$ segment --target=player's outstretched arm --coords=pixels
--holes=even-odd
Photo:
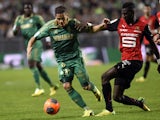
[[[108,26],[106,25],[110,23],[110,20],[108,18],[104,18],[101,24],[93,26],[92,30],[93,32],[97,32],[102,30],[106,28]]]

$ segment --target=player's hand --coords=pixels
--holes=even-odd
[[[158,65],[157,71],[160,73],[160,65]]]
[[[80,32],[86,28],[87,24],[83,23],[75,23],[75,29]]]
[[[153,41],[156,43],[154,44],[160,45],[160,34],[157,34],[153,36]]]
[[[103,23],[108,24],[110,23],[110,19],[106,18],[104,18],[103,21]]]

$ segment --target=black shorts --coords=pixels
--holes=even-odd
[[[149,45],[145,45],[146,54],[149,56],[152,56],[154,54],[152,48],[151,50],[151,46]]]
[[[137,72],[139,72],[142,67],[143,62],[142,61],[134,60],[126,60],[122,61],[118,63],[114,66],[117,70],[117,77],[115,79],[115,85],[120,85],[124,87],[126,89],[130,87],[130,84],[134,77]]]

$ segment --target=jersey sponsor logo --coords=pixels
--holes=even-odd
[[[29,23],[27,24],[21,25],[21,29],[27,29],[32,27],[33,25]]]
[[[138,37],[138,34],[134,33],[121,33],[122,38],[123,36],[134,37]]]
[[[73,39],[73,34],[62,34],[64,35],[59,35],[53,36],[53,39],[56,41],[71,40]]]

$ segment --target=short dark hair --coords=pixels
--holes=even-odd
[[[131,9],[135,8],[135,4],[132,2],[125,2],[122,7],[123,8],[127,8]]]
[[[147,3],[145,3],[144,6],[149,7],[151,7],[151,5]]]
[[[25,5],[31,5],[32,9],[33,8],[33,4],[30,2],[23,2],[23,9]]]
[[[59,6],[55,8],[55,14],[59,14],[64,13],[67,11],[66,7],[62,6]]]

